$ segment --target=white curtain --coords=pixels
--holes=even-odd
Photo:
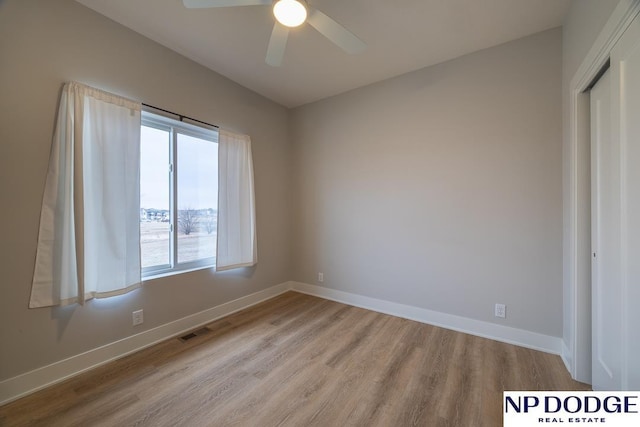
[[[141,281],[140,269],[139,224],[140,104],[81,84],[72,82],[65,85],[62,92],[43,199],[35,267],[29,308],[80,303],[95,297],[106,297],[123,293],[138,287]]]
[[[218,216],[216,271],[256,265],[257,258],[254,188],[253,169],[250,137],[246,135],[240,135],[221,129],[219,133],[219,171]]]

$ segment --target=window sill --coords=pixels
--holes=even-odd
[[[212,269],[215,273],[215,265],[207,265],[205,266],[200,266],[179,270],[162,272],[156,273],[152,273],[141,278],[143,283],[157,279],[191,272],[207,269]]]

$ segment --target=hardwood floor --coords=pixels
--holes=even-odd
[[[589,386],[572,381],[560,357],[415,322],[293,292],[290,292],[207,325],[188,340],[172,339],[1,407],[0,425],[5,426],[261,426],[502,426],[502,390],[585,390]]]

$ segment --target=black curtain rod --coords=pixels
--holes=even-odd
[[[179,117],[179,119],[181,122],[185,119],[199,123],[219,129],[219,125],[212,124],[199,120],[186,116],[181,115],[168,110],[157,107],[144,103],[142,103],[143,106],[151,108],[160,111]]]

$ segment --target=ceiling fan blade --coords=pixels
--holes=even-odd
[[[186,8],[209,8],[224,7],[245,6],[264,5],[268,5],[272,4],[272,0],[183,0],[183,3]]]
[[[316,9],[311,9],[308,18],[308,23],[327,38],[348,53],[354,54],[363,52],[366,48],[366,44],[356,36],[344,27],[328,16]]]
[[[270,39],[265,60],[266,63],[272,66],[277,67],[281,65],[285,50],[289,33],[289,29],[282,25],[275,23],[273,29]]]

